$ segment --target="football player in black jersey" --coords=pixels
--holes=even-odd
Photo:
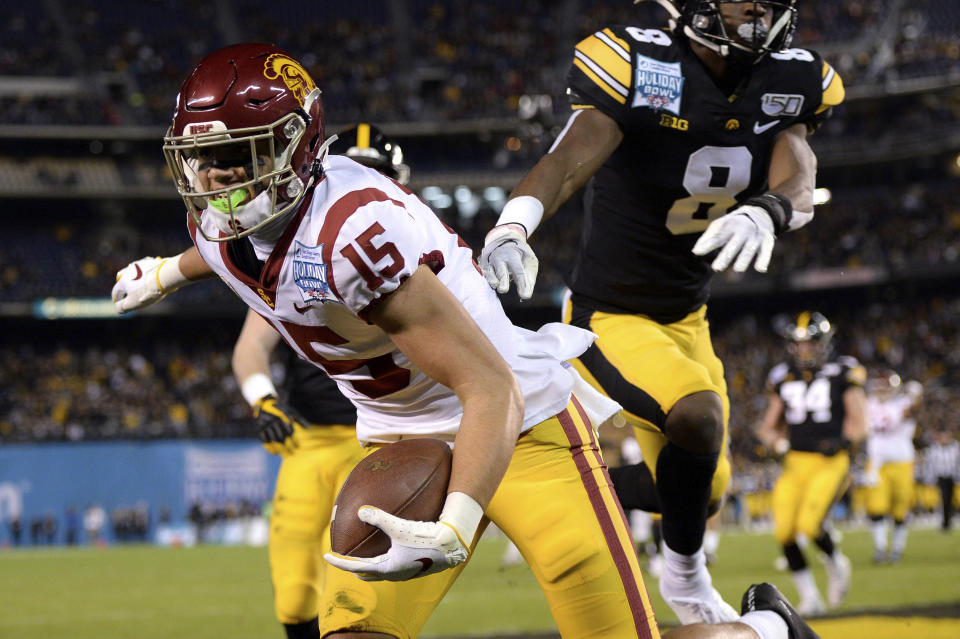
[[[726,269],[767,271],[776,236],[812,220],[816,159],[806,138],[845,94],[840,78],[816,52],[790,47],[795,24],[794,0],[747,2],[727,0],[655,0],[670,13],[668,30],[647,26],[608,26],[577,44],[567,83],[573,113],[550,150],[513,191],[496,225],[487,235],[480,262],[490,284],[503,294],[514,280],[521,300],[531,297],[538,261],[527,241],[538,225],[589,180],[579,254],[567,279],[571,295],[564,308],[565,321],[597,332],[599,339],[574,365],[582,375],[624,406],[648,465],[614,470],[611,474],[623,506],[662,511],[666,563],[659,589],[682,622],[727,620],[736,614],[714,591],[701,546],[708,512],[718,508],[731,474],[724,450],[729,407],[722,365],[712,348],[705,306],[713,273]]]
[[[844,356],[830,358],[830,345],[835,329],[821,313],[804,311],[792,319],[778,318],[777,330],[787,341],[792,361],[776,365],[768,376],[768,407],[757,432],[758,438],[770,450],[784,455],[782,473],[775,485],[773,493],[774,538],[781,544],[800,596],[798,610],[803,614],[821,614],[825,607],[805,557],[796,540],[799,533],[825,552],[828,578],[827,604],[837,607],[847,594],[850,582],[850,561],[842,554],[824,525],[832,506],[848,487],[850,462],[849,445],[863,441],[867,434],[865,382],[866,371],[855,358]],[[782,434],[785,425],[789,434]]]

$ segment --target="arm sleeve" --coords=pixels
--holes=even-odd
[[[617,121],[621,121],[624,110],[628,108],[627,104],[631,85],[632,73],[631,51],[629,41],[616,30],[608,27],[589,36],[575,46],[573,62],[567,77],[568,88],[567,92],[573,109],[597,108]]]
[[[779,394],[779,385],[785,380],[788,370],[787,364],[781,363],[774,367],[768,374],[766,382],[766,392],[774,394]]]
[[[844,360],[845,370],[843,376],[845,384],[844,390],[853,387],[864,387],[866,383],[867,372],[864,366],[855,359],[851,357]]]
[[[819,99],[813,101],[806,113],[798,120],[806,124],[809,133],[813,133],[831,116],[833,107],[837,106],[843,102],[845,95],[845,89],[841,77],[830,64],[822,59],[818,54],[814,54],[814,60],[813,65],[818,77],[815,83],[820,88],[813,91]]]

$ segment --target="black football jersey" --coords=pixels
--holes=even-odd
[[[282,343],[279,347],[284,349],[286,358],[286,380],[285,385],[288,401],[306,419],[313,425],[354,425],[357,419],[355,406],[342,395],[337,385],[321,368],[301,358],[291,349]]]
[[[584,226],[578,257],[567,280],[575,303],[582,307],[609,312],[646,314],[664,323],[678,320],[707,302],[711,277],[710,260],[691,254],[692,245],[711,222],[741,202],[765,191],[769,158],[777,134],[795,123],[806,123],[812,130],[843,97],[843,85],[838,75],[817,53],[803,49],[790,49],[770,54],[756,66],[732,96],[725,94],[687,43],[662,30],[616,25],[597,32],[577,44],[568,81],[572,109],[597,108],[616,121],[624,136],[621,144],[595,175],[586,189]]]
[[[841,356],[815,370],[806,370],[789,363],[781,363],[770,371],[767,383],[768,391],[778,395],[784,402],[784,418],[789,428],[789,438],[791,450],[832,454],[846,447],[847,443],[843,435],[843,424],[845,417],[843,394],[849,387],[865,385],[866,369],[853,357]]]

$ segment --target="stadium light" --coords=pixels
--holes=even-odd
[[[815,206],[827,204],[832,200],[832,192],[827,188],[823,187],[819,187],[814,190],[813,197],[813,203]]]

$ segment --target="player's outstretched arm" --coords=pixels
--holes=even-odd
[[[813,197],[816,181],[817,161],[816,156],[808,141],[808,131],[805,124],[796,124],[778,134],[772,150],[768,173],[768,180],[770,190],[781,194],[791,202],[793,211],[789,221],[788,230],[798,229],[813,219]]]
[[[161,300],[170,293],[192,282],[213,277],[216,275],[204,261],[195,247],[191,247],[182,253],[172,257],[146,257],[136,260],[117,272],[115,285],[112,290],[112,296],[117,312],[121,314],[149,306]]]
[[[548,218],[596,172],[622,141],[623,135],[615,120],[596,109],[584,109],[575,112],[554,144],[513,191],[495,226],[487,235],[479,261],[485,277],[490,285],[499,293],[507,293],[512,279],[516,284],[520,299],[529,299],[532,295],[538,271],[538,260],[526,241],[543,219]]]
[[[294,408],[278,400],[278,394],[270,376],[270,355],[280,340],[280,336],[273,326],[252,310],[248,309],[244,324],[233,351],[232,367],[243,396],[251,407],[258,429],[258,435],[267,451],[272,454],[291,453],[297,448],[297,431],[306,425],[304,420]]]
[[[813,219],[813,194],[816,170],[816,158],[806,140],[806,124],[796,124],[781,132],[775,141],[768,170],[769,191],[747,200],[728,213],[712,221],[693,247],[693,253],[703,256],[720,249],[710,266],[716,271],[722,271],[733,265],[734,272],[744,272],[753,264],[756,271],[767,272],[776,238],[781,233],[801,227]]]

